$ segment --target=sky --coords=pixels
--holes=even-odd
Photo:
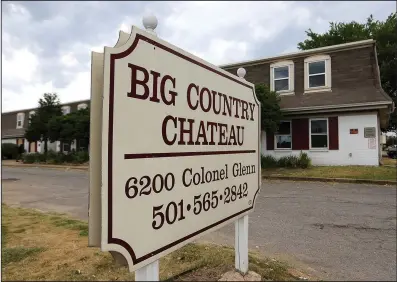
[[[381,2],[359,1],[279,2],[243,2],[138,2],[74,1],[68,2],[48,1],[2,2],[1,20],[2,24],[2,104],[2,112],[36,107],[44,92],[57,92],[62,103],[90,98],[90,51],[102,52],[104,46],[114,46],[117,40],[119,30],[130,32],[132,24],[142,28],[142,17],[146,14],[154,14],[158,20],[157,35],[163,39],[205,60],[217,65],[262,58],[297,51],[297,43],[306,39],[305,30],[311,29],[316,32],[321,33],[328,30],[329,22],[352,21],[365,22],[371,12],[376,20],[385,20],[396,8],[395,1]]]

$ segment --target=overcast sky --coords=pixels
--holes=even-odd
[[[391,13],[395,11],[396,5],[395,1],[383,2],[354,1],[350,2],[201,2],[107,2],[95,1],[87,2],[79,1],[67,2],[49,1],[41,2],[28,1],[24,2],[2,2],[2,112],[27,108],[36,107],[38,99],[46,92],[58,92],[62,103],[90,98],[90,51],[102,51],[104,46],[114,46],[117,40],[119,30],[129,31],[132,25],[142,27],[142,16],[146,13],[154,13],[159,21],[157,32],[160,37],[214,64],[223,64],[277,55],[286,52],[296,51],[297,43],[306,39],[305,30],[311,28],[316,32],[323,32],[328,29],[329,21],[348,21],[355,20],[363,23],[372,12],[375,19],[384,20]]]

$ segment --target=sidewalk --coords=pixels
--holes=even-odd
[[[17,162],[14,160],[2,160],[2,164],[3,166],[12,167],[31,167],[40,168],[38,167],[45,168],[65,169],[68,170],[72,169],[83,170],[87,170],[88,172],[89,167],[88,165],[68,164],[57,165],[55,164],[41,164],[39,163],[25,164],[21,162]]]

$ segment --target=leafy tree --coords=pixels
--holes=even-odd
[[[90,112],[88,108],[85,109],[82,109],[63,116],[55,116],[50,120],[48,125],[49,131],[49,137],[51,142],[59,141],[64,142],[71,143],[75,140],[79,143],[79,139],[88,145],[89,143],[90,121]]]
[[[387,146],[396,145],[397,143],[397,137],[393,136],[388,136],[386,140],[386,144]]]
[[[62,116],[62,113],[59,99],[56,93],[45,93],[39,101],[39,106],[36,111],[32,116],[28,127],[25,133],[25,137],[29,142],[44,141],[44,151],[47,152],[48,150],[48,146],[47,142],[49,139],[49,130],[48,126],[49,122],[53,117]]]
[[[279,123],[283,116],[281,111],[280,104],[280,98],[278,94],[274,91],[270,91],[269,86],[262,84],[255,85],[255,90],[257,97],[261,104],[261,128],[267,132],[273,132],[277,131]]]
[[[392,13],[384,22],[373,19],[371,14],[366,23],[359,23],[354,21],[346,23],[340,23],[330,22],[330,28],[326,33],[318,34],[309,29],[306,33],[309,38],[297,44],[300,50],[304,50],[351,42],[368,39],[374,39],[377,43],[377,51],[378,61],[381,77],[381,81],[382,87],[394,101],[397,105],[397,26],[396,13]],[[396,129],[397,125],[397,108],[391,116],[390,125],[390,129]]]

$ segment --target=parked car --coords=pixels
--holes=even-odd
[[[387,151],[388,156],[393,159],[396,159],[397,157],[397,145],[393,145],[389,147]]]

